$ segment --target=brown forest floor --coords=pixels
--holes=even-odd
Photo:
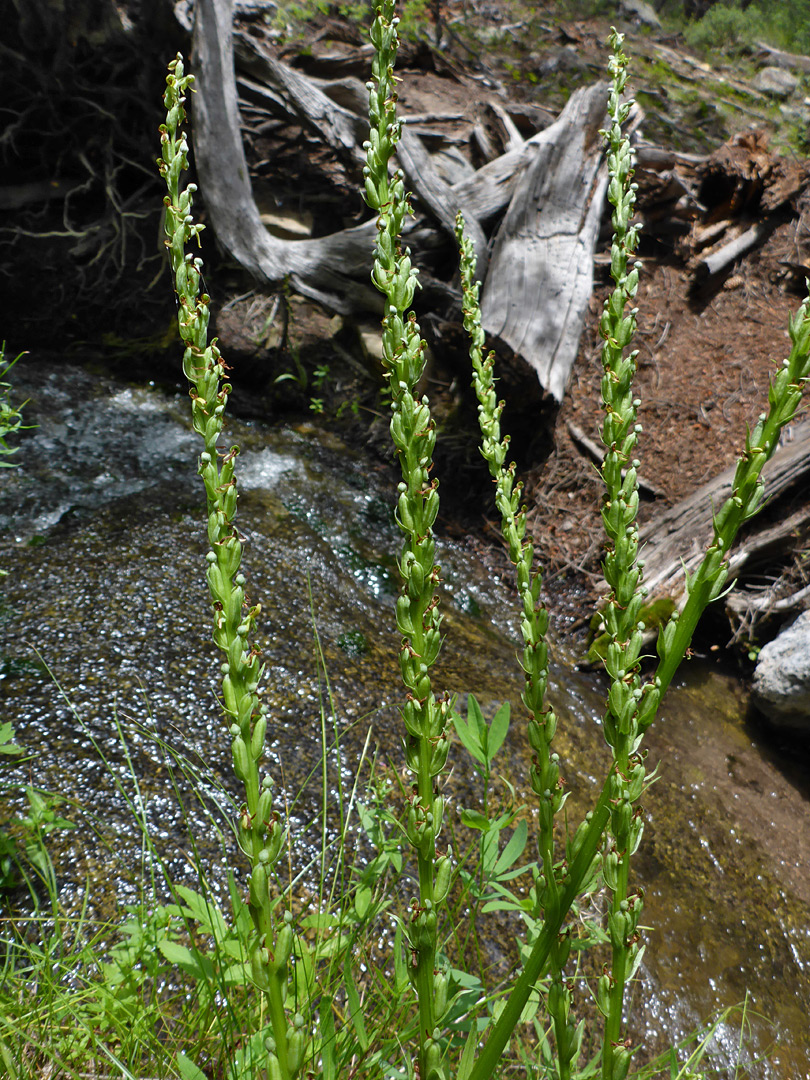
[[[778,260],[786,225],[747,261],[728,287],[697,307],[688,297],[690,278],[681,267],[645,260],[638,298],[639,315],[637,395],[641,402],[639,417],[643,430],[638,452],[642,465],[639,475],[662,491],[667,504],[680,500],[734,462],[744,444],[745,430],[766,407],[770,375],[791,348],[786,324],[801,300],[786,290]],[[593,571],[601,538],[601,527],[596,510],[602,487],[594,465],[572,440],[566,424],[571,421],[597,442],[602,418],[599,395],[601,372],[601,343],[597,329],[598,312],[609,288],[602,284],[591,302],[593,317],[585,329],[569,389],[556,423],[553,456],[532,477],[532,524],[540,551],[553,569],[572,564],[583,571]],[[641,501],[640,519],[643,523],[661,502],[657,499]]]

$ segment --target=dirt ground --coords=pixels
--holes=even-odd
[[[696,303],[689,298],[690,277],[681,266],[645,259],[638,297],[638,374],[635,384],[643,433],[639,444],[640,476],[662,492],[658,498],[642,498],[639,518],[643,524],[659,507],[684,498],[735,461],[743,445],[746,429],[766,407],[770,374],[789,352],[788,320],[801,299],[786,287],[784,268],[778,263],[789,226],[785,226],[740,268],[740,272],[707,301]],[[592,318],[584,331],[578,358],[555,428],[555,449],[547,463],[532,476],[532,522],[539,548],[552,568],[573,567],[586,576],[596,575],[601,527],[596,510],[602,485],[591,459],[574,443],[567,426],[570,421],[596,441],[603,416],[600,408],[601,346],[597,326],[601,303],[610,290],[602,284],[591,302]]]

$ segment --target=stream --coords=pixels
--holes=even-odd
[[[106,918],[136,895],[140,841],[117,785],[132,794],[135,771],[145,818],[177,880],[197,881],[185,839],[190,826],[214,882],[224,883],[231,858],[223,852],[206,813],[237,793],[230,770],[230,748],[215,701],[219,661],[210,638],[205,568],[204,491],[194,469],[199,443],[188,427],[188,395],[120,382],[77,365],[24,360],[14,370],[15,400],[30,398],[17,469],[0,473],[0,623],[0,720],[12,720],[19,743],[36,756],[23,767],[3,763],[4,776],[59,793],[84,808],[82,830],[55,838],[55,859],[64,906],[75,908],[89,888],[91,909]],[[747,1000],[756,1014],[741,1058],[758,1078],[810,1079],[810,809],[807,787],[755,740],[746,722],[747,699],[738,681],[695,659],[680,676],[647,740],[650,767],[660,761],[660,776],[645,798],[647,825],[635,869],[644,892],[648,948],[633,1002],[637,1031],[655,1050],[679,1039],[718,1009]],[[248,595],[262,604],[260,633],[274,741],[269,759],[285,793],[304,792],[290,809],[297,856],[317,847],[318,782],[309,776],[318,765],[324,683],[314,636],[316,629],[330,683],[343,777],[351,785],[370,727],[380,760],[402,765],[396,704],[401,698],[394,617],[398,542],[389,471],[315,424],[282,427],[231,421],[226,438],[240,445],[238,526],[244,535]],[[475,693],[488,715],[507,698],[516,718],[498,765],[531,806],[527,753],[519,719],[520,673],[515,660],[518,631],[508,584],[483,566],[465,543],[444,539],[438,545],[446,639],[434,684],[460,695]],[[578,670],[572,644],[555,638],[550,693],[560,720],[555,746],[571,793],[569,817],[576,822],[601,787],[609,757],[598,725],[604,688],[599,676]],[[196,769],[204,800],[196,803],[180,778],[181,809],[157,738],[171,744]],[[731,1020],[718,1028],[710,1060],[721,1076],[734,1076],[741,1032]],[[471,767],[456,744],[451,801],[475,806]]]

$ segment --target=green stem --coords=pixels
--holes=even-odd
[[[481,450],[496,486],[495,501],[502,518],[502,529],[516,573],[516,582],[522,610],[521,631],[524,642],[522,663],[525,681],[522,699],[528,713],[528,739],[535,754],[530,773],[531,784],[539,800],[538,847],[544,873],[536,882],[536,908],[547,920],[559,908],[559,888],[555,858],[554,820],[567,798],[559,775],[558,757],[550,751],[556,728],[556,716],[545,700],[548,677],[548,653],[546,641],[549,614],[540,599],[542,575],[533,571],[533,548],[526,536],[526,508],[519,505],[523,486],[515,483],[516,464],[505,465],[509,447],[509,437],[501,438],[500,419],[505,402],[497,402],[494,385],[494,353],[484,357],[484,334],[478,297],[480,285],[474,280],[476,260],[473,244],[465,235],[463,216],[457,214],[456,235],[459,244],[465,330],[469,336],[474,389],[478,398]],[[551,989],[545,1003],[554,1023],[561,1080],[566,1080],[570,1059],[565,1055],[570,1035],[568,1016],[569,997],[563,970],[570,948],[566,942],[555,945],[550,954]]]
[[[260,704],[257,692],[262,675],[258,648],[249,641],[260,607],[248,608],[244,591],[245,577],[240,572],[242,545],[235,524],[237,492],[234,462],[239,448],[224,452],[219,446],[230,385],[223,382],[224,364],[215,343],[208,344],[209,297],[200,293],[202,261],[185,252],[188,241],[199,236],[203,226],[192,224],[193,183],[180,191],[180,178],[187,166],[187,143],[181,128],[185,120],[184,95],[194,78],[185,74],[180,54],[170,65],[165,96],[168,120],[160,127],[162,152],[158,165],[168,187],[164,226],[178,301],[178,328],[185,347],[182,367],[191,387],[192,425],[205,442],[198,469],[205,485],[208,517],[207,581],[212,602],[215,644],[222,650],[222,706],[231,734],[234,772],[244,785],[245,799],[237,824],[237,838],[251,865],[248,905],[254,929],[249,946],[254,983],[266,994],[275,1038],[275,1048],[268,1051],[271,1074],[277,1068],[280,1080],[292,1080],[303,1061],[303,1034],[296,1035],[298,1061],[290,1061],[284,1000],[293,935],[288,921],[278,928],[274,925],[274,904],[270,896],[270,876],[286,837],[272,800],[272,778],[260,779],[260,762],[265,750],[267,707]]]
[[[436,700],[429,673],[441,646],[433,527],[439,507],[438,483],[431,475],[436,434],[427,398],[416,391],[425,367],[425,346],[410,308],[418,281],[408,251],[401,246],[402,223],[409,207],[400,170],[389,176],[389,163],[400,135],[393,70],[398,42],[393,0],[384,0],[371,27],[371,38],[375,48],[369,92],[370,127],[364,181],[366,202],[378,212],[378,234],[371,280],[386,299],[382,329],[383,364],[392,396],[391,436],[399,458],[401,473],[396,513],[404,539],[399,566],[402,583],[397,603],[397,626],[401,634],[400,669],[407,696],[401,712],[406,731],[406,763],[416,779],[403,827],[418,861],[419,899],[412,904],[412,919],[408,932],[412,961],[409,969],[419,1003],[419,1073],[422,1080],[444,1080],[440,1043],[434,1038],[436,990],[444,974],[434,972],[437,940],[437,907],[445,901],[449,886],[449,859],[436,857],[436,840],[441,828],[444,802],[436,781],[444,769],[449,748],[446,726],[449,715],[449,702]]]
[[[540,977],[553,945],[572,906],[579,894],[584,881],[591,871],[610,813],[607,783],[603,789],[587,830],[583,833],[581,842],[565,877],[557,909],[547,917],[521,974],[517,980],[496,1023],[492,1029],[469,1075],[468,1080],[489,1080],[500,1062],[504,1051],[519,1021],[531,993]]]

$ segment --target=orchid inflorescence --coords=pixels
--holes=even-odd
[[[782,427],[793,418],[810,371],[810,299],[790,322],[792,349],[770,385],[769,408],[747,438],[728,501],[715,513],[712,540],[698,569],[687,577],[683,602],[659,631],[655,669],[642,678],[644,582],[638,535],[638,400],[632,392],[638,357],[632,349],[640,266],[632,263],[638,246],[632,147],[623,129],[633,104],[623,98],[628,73],[622,35],[612,31],[606,148],[613,233],[610,270],[614,286],[601,314],[604,481],[602,516],[607,539],[604,561],[607,697],[602,725],[612,759],[596,802],[573,833],[563,836],[558,821],[567,797],[552,744],[558,721],[548,702],[548,623],[514,462],[507,463],[510,441],[500,433],[504,404],[496,399],[493,353],[486,356],[473,248],[457,219],[464,325],[468,332],[482,442],[510,557],[515,567],[522,636],[523,695],[533,759],[529,780],[537,798],[537,859],[530,868],[533,882],[515,908],[527,912],[534,928],[519,975],[488,1018],[474,1017],[457,1074],[460,1080],[489,1080],[531,1001],[544,1000],[553,1038],[536,1026],[540,1067],[564,1080],[579,1074],[585,1022],[573,1018],[571,956],[576,946],[575,906],[603,880],[608,898],[604,933],[611,954],[593,993],[604,1020],[600,1052],[585,1070],[606,1080],[625,1080],[635,1050],[623,1032],[626,989],[642,960],[642,892],[630,884],[631,861],[643,835],[640,799],[654,778],[647,774],[642,742],[707,605],[721,594],[729,573],[728,552],[739,528],[762,504],[762,467],[774,450]],[[400,134],[393,69],[398,43],[394,0],[382,0],[372,24],[373,61],[363,186],[366,202],[378,215],[371,279],[384,298],[381,353],[391,401],[390,432],[402,472],[394,512],[404,538],[399,561],[401,585],[396,605],[406,764],[413,777],[400,830],[416,859],[418,888],[396,933],[406,938],[407,972],[397,985],[417,991],[418,1056],[407,1074],[423,1080],[446,1080],[453,975],[439,951],[440,922],[459,870],[437,846],[445,810],[440,784],[450,750],[449,720],[473,737],[454,715],[448,696],[435,693],[430,672],[442,647],[434,527],[439,509],[438,480],[432,475],[436,430],[428,399],[420,390],[427,350],[411,307],[419,280],[401,236],[410,209],[402,172],[390,168]],[[291,1080],[319,1060],[325,1076],[335,1073],[334,996],[318,988],[303,940],[294,935],[291,916],[271,893],[274,869],[287,837],[274,803],[272,779],[260,771],[269,720],[258,695],[263,668],[251,638],[260,609],[247,601],[241,565],[242,541],[235,525],[237,448],[219,448],[230,387],[216,342],[207,343],[209,298],[200,291],[202,263],[185,249],[203,230],[191,217],[194,184],[179,190],[189,151],[183,133],[185,93],[192,81],[178,55],[167,79],[160,170],[166,181],[165,230],[175,283],[194,427],[205,443],[198,464],[207,495],[209,549],[206,575],[212,599],[215,642],[222,651],[222,703],[232,741],[234,771],[246,793],[235,829],[250,864],[249,907],[253,929],[247,946],[253,983],[264,993],[271,1026],[261,1067],[271,1080]],[[286,1000],[293,952],[298,959],[296,1007],[309,1012],[292,1016]],[[359,998],[346,956],[346,999]],[[362,1022],[352,1015],[352,1024],[364,1041]]]
[[[267,734],[267,707],[260,702],[258,691],[263,672],[259,648],[250,640],[261,605],[249,606],[245,592],[246,577],[240,572],[243,543],[235,524],[237,500],[236,461],[238,446],[223,452],[219,445],[231,384],[224,382],[225,366],[215,341],[208,343],[209,297],[200,291],[202,260],[185,251],[189,241],[198,238],[204,226],[194,223],[191,213],[195,184],[180,190],[180,177],[188,167],[188,145],[182,127],[185,120],[184,95],[193,82],[179,55],[170,65],[164,101],[168,117],[161,129],[162,156],[157,165],[167,184],[164,227],[178,302],[178,327],[184,344],[183,371],[190,384],[193,426],[205,443],[198,467],[207,495],[209,549],[206,576],[212,600],[215,642],[226,656],[221,666],[222,705],[231,736],[234,773],[244,786],[245,800],[236,824],[239,843],[252,865],[248,904],[255,932],[249,946],[253,982],[267,997],[273,1033],[267,1045],[269,1074],[284,1080],[295,1075],[303,1064],[304,1038],[297,1025],[288,1022],[284,1008],[293,935],[289,912],[278,918],[278,906],[270,891],[271,874],[285,844],[286,832],[273,805],[273,780],[269,774],[259,775]]]

